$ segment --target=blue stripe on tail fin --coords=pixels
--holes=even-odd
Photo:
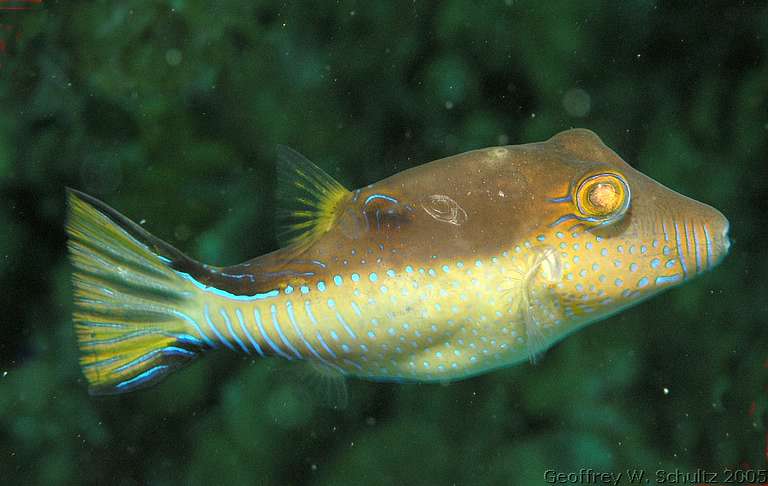
[[[188,269],[198,264],[169,245],[157,239],[106,205],[80,192],[69,190],[68,246],[73,267],[74,320],[80,353],[80,363],[92,394],[110,394],[127,392],[155,384],[172,372],[190,363],[205,349],[211,347],[211,343],[187,310],[198,291],[171,265]]]

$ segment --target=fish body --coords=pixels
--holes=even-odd
[[[95,393],[119,393],[152,384],[208,349],[223,348],[246,354],[310,361],[330,373],[386,381],[449,382],[533,358],[569,333],[713,268],[728,251],[728,222],[717,210],[672,191],[630,167],[591,131],[570,129],[544,142],[471,151],[410,169],[364,188],[350,192],[292,150],[282,149],[282,192],[293,193],[287,212],[295,236],[290,246],[232,267],[212,267],[195,262],[94,199],[71,191],[70,247],[75,265],[75,318],[85,374]]]

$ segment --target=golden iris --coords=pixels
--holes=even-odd
[[[630,196],[629,186],[621,175],[614,173],[601,173],[587,176],[579,183],[575,192],[575,200],[579,211],[586,220],[604,223],[613,222],[624,214],[629,206]]]

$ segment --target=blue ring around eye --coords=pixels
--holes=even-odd
[[[631,199],[631,192],[628,184],[622,176],[616,173],[610,172],[606,172],[593,175],[583,180],[578,186],[574,194],[574,198],[578,211],[584,216],[576,216],[580,221],[595,222],[599,225],[611,224],[621,218],[626,212],[629,207]],[[622,205],[615,211],[603,217],[595,216],[587,216],[580,203],[580,199],[576,196],[587,183],[599,177],[610,177],[618,181],[623,187],[625,195]]]

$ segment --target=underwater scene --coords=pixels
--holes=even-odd
[[[248,2],[0,0],[0,283],[3,314],[0,329],[0,482],[4,484],[525,485],[570,484],[768,484],[768,228],[768,2],[579,2],[557,1]]]

